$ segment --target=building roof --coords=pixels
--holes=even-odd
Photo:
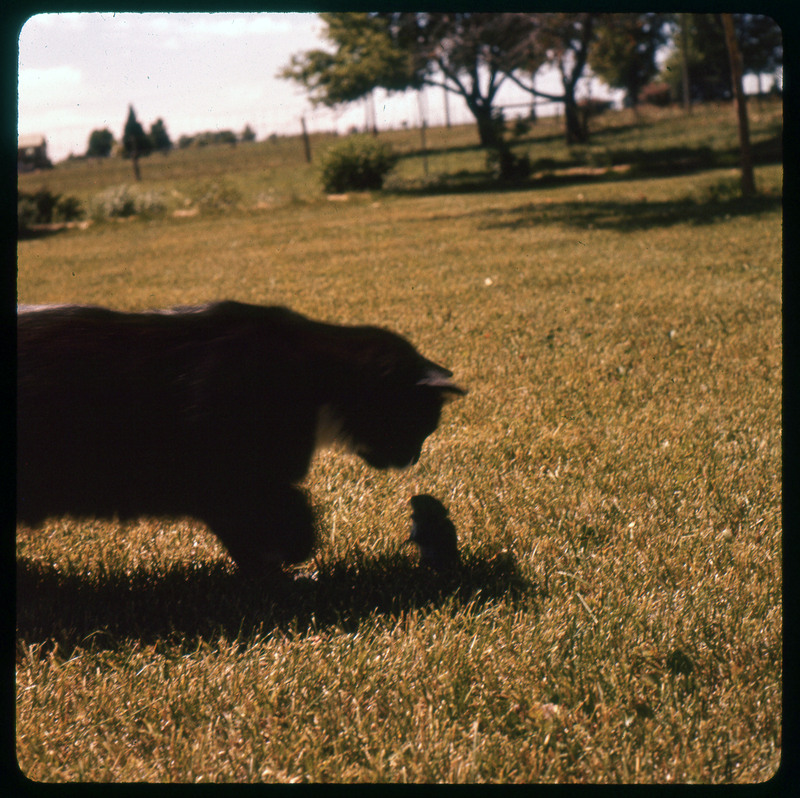
[[[46,146],[46,137],[42,134],[29,134],[27,135],[20,135],[18,138],[18,149],[27,149],[29,148]]]

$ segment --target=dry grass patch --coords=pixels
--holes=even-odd
[[[261,212],[107,225],[19,244],[19,291],[22,301],[91,301],[132,309],[224,297],[285,304],[328,320],[380,322],[409,336],[427,355],[450,366],[471,394],[449,407],[415,470],[382,474],[337,451],[318,455],[307,480],[323,529],[317,556],[275,585],[242,585],[218,543],[193,522],[146,519],[130,525],[57,519],[37,531],[18,529],[17,754],[23,773],[42,781],[748,782],[770,778],[780,761],[782,736],[781,389],[782,384],[780,167],[764,167],[756,174],[763,196],[749,204],[708,191],[729,173],[523,191],[416,197],[357,197],[345,203],[307,203]],[[457,573],[441,576],[421,571],[402,542],[410,524],[406,499],[423,490],[447,503],[460,536],[464,563]]]

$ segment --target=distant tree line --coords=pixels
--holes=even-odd
[[[228,129],[224,130],[202,132],[192,135],[184,135],[179,138],[178,143],[178,148],[197,147],[203,147],[211,145],[226,144],[235,145],[239,142],[250,142],[256,140],[256,135],[248,123],[240,135]]]
[[[692,98],[706,100],[731,97],[731,74],[720,14],[612,13],[366,13],[344,12],[319,14],[325,25],[323,35],[332,47],[297,53],[278,76],[300,82],[308,91],[313,103],[333,107],[369,98],[378,87],[391,93],[434,86],[461,97],[475,118],[482,146],[503,150],[503,118],[496,99],[500,86],[509,81],[537,98],[563,104],[566,140],[571,144],[588,140],[587,115],[581,112],[577,96],[578,82],[592,74],[626,93],[627,103],[634,108],[655,79],[670,86],[675,98],[686,84]],[[774,73],[782,67],[782,36],[778,24],[768,16],[739,13],[733,17],[746,74]],[[558,71],[563,89],[556,93],[540,90],[535,79],[546,68]],[[661,71],[657,54],[670,52]]]
[[[134,108],[130,106],[119,148],[119,154],[130,158],[135,152],[137,157],[149,154],[153,152],[168,152],[173,146],[163,119],[159,118],[151,126],[147,134],[136,118]],[[117,141],[111,131],[107,128],[92,130],[89,138],[85,157],[108,157],[113,153]]]
[[[93,130],[89,137],[85,157],[108,157],[115,153],[137,162],[139,158],[155,152],[167,153],[175,147],[170,137],[163,119],[159,118],[151,125],[148,133],[137,119],[134,108],[130,105],[121,140],[117,140],[108,128]],[[204,132],[190,136],[184,135],[180,137],[177,144],[178,148],[193,146],[199,147],[216,144],[235,144],[239,142],[255,141],[257,135],[248,124],[239,136],[232,131],[228,130]]]

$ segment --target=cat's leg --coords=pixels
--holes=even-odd
[[[214,511],[206,520],[211,529],[223,543],[239,568],[246,576],[257,579],[279,570],[281,564],[301,562],[310,556],[315,540],[315,525],[313,512],[301,490],[292,486],[283,486],[264,491],[258,499],[225,511]]]

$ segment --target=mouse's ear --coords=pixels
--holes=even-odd
[[[425,361],[426,370],[422,377],[417,381],[417,385],[424,385],[437,388],[444,393],[455,395],[465,395],[468,391],[456,385],[451,380],[453,374],[450,370],[436,364],[431,361]]]

